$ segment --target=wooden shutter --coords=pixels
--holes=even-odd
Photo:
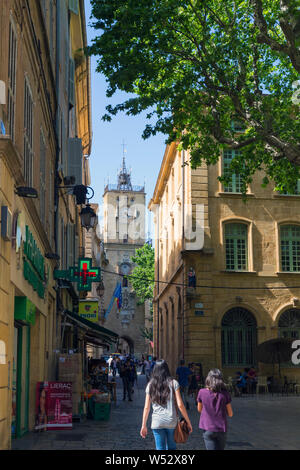
[[[82,173],[82,140],[77,138],[69,138],[68,141],[68,176],[75,176],[75,184],[78,185],[82,184],[82,178],[83,180]]]

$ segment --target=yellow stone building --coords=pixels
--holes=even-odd
[[[0,449],[10,449],[11,439],[20,437],[28,431],[34,429],[35,415],[36,382],[47,380],[56,380],[57,352],[68,346],[61,332],[61,314],[66,308],[72,310],[79,295],[72,285],[65,289],[53,280],[53,271],[58,265],[54,255],[59,255],[61,270],[77,259],[81,240],[81,232],[76,199],[59,186],[65,186],[73,182],[71,176],[76,176],[75,184],[88,182],[89,172],[87,162],[83,156],[90,154],[91,137],[89,60],[77,50],[86,45],[84,0],[64,0],[57,2],[50,0],[20,2],[16,0],[1,2],[0,19],[0,192],[1,218],[0,257]],[[36,192],[39,198],[28,197]]]
[[[153,196],[148,207],[154,213],[155,233],[156,286],[154,300],[154,354],[167,360],[174,374],[181,358],[188,362],[201,363],[204,377],[211,368],[217,367],[223,370],[225,377],[233,376],[235,372],[254,365],[261,375],[273,375],[272,365],[257,363],[256,346],[269,339],[281,336],[300,338],[300,220],[299,205],[300,193],[297,188],[294,195],[280,195],[274,191],[272,185],[262,189],[263,172],[258,172],[249,187],[245,203],[242,197],[239,175],[233,175],[230,185],[226,188],[216,178],[228,169],[233,151],[226,151],[217,165],[190,170],[188,152],[177,152],[177,147],[175,142],[166,148]],[[282,376],[295,377],[300,369],[290,362],[282,365]]]

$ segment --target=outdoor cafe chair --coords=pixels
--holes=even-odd
[[[256,393],[259,393],[260,389],[263,388],[265,392],[269,392],[268,391],[267,377],[265,376],[258,376],[257,379]]]

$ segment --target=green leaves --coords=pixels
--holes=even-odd
[[[292,85],[299,77],[300,52],[294,47],[300,32],[298,2],[289,2],[289,8],[285,10],[279,0],[248,0],[137,0],[92,0],[94,27],[103,31],[88,49],[88,53],[98,57],[97,71],[105,75],[108,82],[108,96],[112,96],[117,89],[137,95],[118,105],[108,107],[103,119],[108,120],[121,110],[130,116],[149,109],[149,119],[157,118],[154,124],[146,124],[143,139],[160,132],[166,134],[168,143],[175,140],[182,143],[183,148],[191,150],[191,164],[194,169],[203,162],[215,164],[225,148],[239,149],[242,155],[232,162],[232,168],[241,174],[245,189],[256,170],[264,169],[268,178],[283,186],[295,183],[297,172],[290,169],[300,166],[300,108],[291,101],[294,91]],[[237,134],[229,127],[233,117],[243,122],[246,132]]]
[[[144,303],[147,299],[151,301],[153,297],[154,281],[154,249],[150,245],[146,243],[142,248],[136,250],[136,255],[130,258],[136,265],[132,272],[132,274],[129,279],[141,303]]]

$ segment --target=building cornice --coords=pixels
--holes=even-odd
[[[151,212],[153,204],[158,204],[162,196],[166,182],[170,176],[171,167],[175,159],[178,142],[173,142],[169,145],[167,145],[162,162],[157,180],[153,195],[148,205],[148,208]]]

